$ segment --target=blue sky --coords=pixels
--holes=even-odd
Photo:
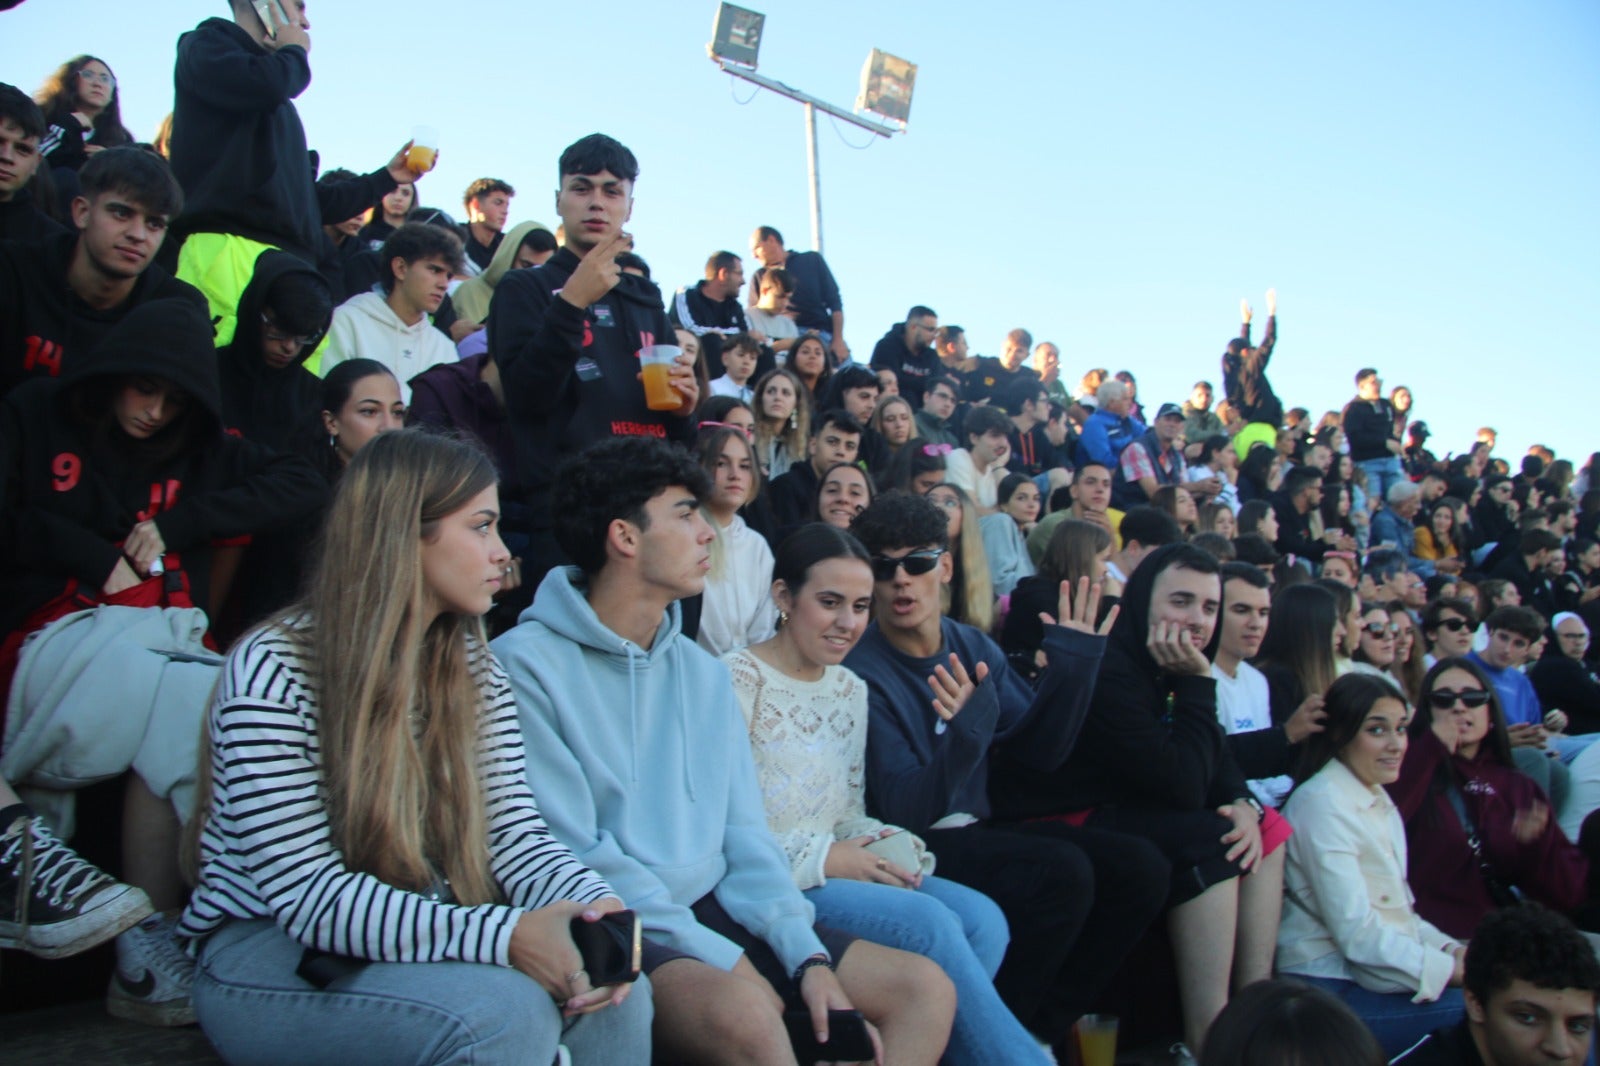
[[[819,118],[825,250],[844,291],[848,340],[861,358],[912,303],[928,303],[991,355],[1015,325],[1060,344],[1069,381],[1091,366],[1133,369],[1145,404],[1182,399],[1196,378],[1218,378],[1218,354],[1237,327],[1237,300],[1278,287],[1283,335],[1270,375],[1284,401],[1318,411],[1343,405],[1363,364],[1413,388],[1438,452],[1464,448],[1478,424],[1494,424],[1511,459],[1537,439],[1580,461],[1600,443],[1589,395],[1600,328],[1600,5],[1576,0],[1522,4],[990,3],[751,0],[768,15],[760,71],[845,107],[852,104],[865,55],[876,46],[920,64],[909,134],[886,142]],[[564,144],[597,129],[621,138],[642,160],[632,232],[666,291],[701,277],[706,255],[723,247],[744,254],[754,225],[778,225],[794,248],[810,245],[803,123],[800,106],[724,76],[704,56],[716,4],[627,0],[601,5],[484,0],[462,5],[311,2],[313,86],[297,101],[311,141],[328,165],[377,168],[420,122],[443,129],[441,165],[421,183],[423,201],[460,212],[459,193],[477,175],[498,175],[519,188],[511,218],[553,222],[554,162]],[[104,57],[119,76],[126,124],[146,138],[169,107],[176,36],[225,4],[30,0],[0,19],[0,77],[32,91],[55,64],[82,50]]]

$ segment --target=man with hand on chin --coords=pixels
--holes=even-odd
[[[673,412],[652,411],[647,405],[640,367],[641,348],[675,344],[659,288],[646,278],[620,270],[618,257],[632,248],[632,237],[621,228],[631,216],[638,163],[632,152],[613,138],[596,132],[570,145],[559,159],[556,203],[567,241],[539,270],[510,270],[500,282],[487,322],[489,356],[499,368],[519,466],[524,475],[534,526],[530,548],[524,556],[524,579],[533,587],[549,568],[567,560],[551,533],[549,499],[551,473],[565,457],[610,437],[649,436],[687,444],[693,438],[692,414],[700,398],[690,356],[680,353],[669,380],[684,402]]]

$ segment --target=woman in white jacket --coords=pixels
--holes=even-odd
[[[1336,681],[1327,692],[1325,731],[1307,739],[1300,781],[1282,810],[1296,830],[1288,843],[1284,911],[1278,938],[1277,969],[1337,994],[1369,1025],[1388,1054],[1394,1055],[1435,1028],[1458,1020],[1464,1008],[1460,987],[1465,947],[1419,917],[1406,878],[1407,849],[1402,820],[1383,786],[1397,780],[1406,747],[1410,711],[1391,682],[1376,677],[1352,673]]]
[[[775,631],[777,612],[770,595],[773,555],[765,539],[747,525],[738,512],[759,494],[761,477],[755,450],[747,433],[736,427],[724,427],[702,434],[698,450],[699,461],[712,480],[712,493],[703,506],[717,535],[712,548],[712,564],[704,589],[697,643],[716,656],[768,639]]]

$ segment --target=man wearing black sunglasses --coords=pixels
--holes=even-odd
[[[1043,648],[1048,662],[1036,692],[1010,668],[1002,650],[983,632],[943,616],[940,591],[953,574],[945,517],[937,506],[922,498],[893,492],[880,498],[854,519],[852,530],[872,554],[875,619],[844,664],[869,683],[867,797],[870,813],[920,833],[938,857],[940,874],[988,894],[1009,918],[1013,940],[994,982],[1002,998],[1029,1030],[1064,1051],[1069,1031],[1162,907],[1169,864],[1152,845],[1138,838],[1047,821],[1000,826],[991,821],[989,770],[991,749],[1004,744],[1004,756],[1038,770],[1052,771],[1067,760],[1084,718],[1115,608],[1096,631],[1100,590],[1083,578],[1071,597],[1062,591],[1056,621],[1045,614]]]
[[[1473,620],[1475,612],[1470,603],[1458,598],[1439,598],[1428,603],[1422,614],[1421,627],[1428,644],[1428,654],[1425,658],[1425,665],[1430,668],[1439,659],[1465,656],[1471,651],[1475,628]]]

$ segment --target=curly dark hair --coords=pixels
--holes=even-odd
[[[1493,991],[1505,989],[1517,978],[1543,989],[1579,989],[1600,994],[1600,963],[1588,942],[1568,918],[1530,901],[1494,910],[1480,922],[1469,943],[1465,962],[1464,987],[1486,1006]]]
[[[396,257],[409,265],[425,259],[436,258],[442,259],[453,273],[460,273],[463,268],[463,243],[455,232],[420,222],[408,222],[397,228],[385,241],[378,253],[382,272],[381,280],[385,292],[392,292],[397,282],[392,263]]]
[[[620,437],[604,440],[565,461],[554,475],[551,500],[555,539],[562,549],[587,575],[599,572],[606,562],[607,526],[619,518],[647,529],[646,503],[670,487],[681,486],[702,503],[709,495],[712,487],[707,473],[682,447],[650,437]]]
[[[940,507],[924,497],[901,491],[891,491],[876,499],[852,521],[850,530],[870,552],[876,554],[889,549],[933,547],[945,548],[949,546],[948,523]]]

